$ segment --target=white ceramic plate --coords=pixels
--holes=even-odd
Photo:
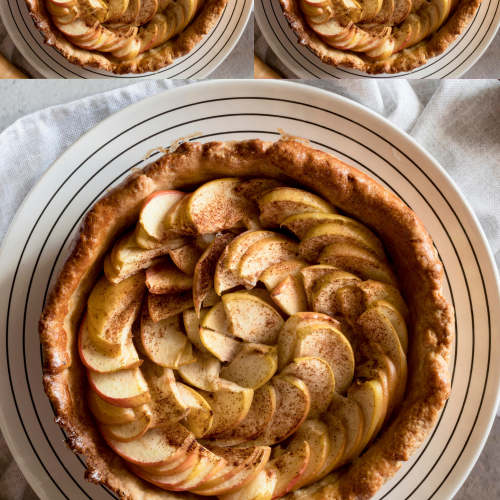
[[[0,15],[5,24],[9,34],[24,57],[45,77],[55,79],[70,79],[122,78],[143,79],[204,79],[219,66],[229,54],[239,39],[248,21],[251,12],[253,0],[229,0],[228,4],[217,24],[191,52],[185,56],[176,60],[173,64],[154,73],[118,75],[102,70],[91,68],[81,68],[69,62],[53,47],[45,44],[43,35],[39,32],[30,16],[25,0],[0,0]]]
[[[409,73],[400,73],[393,75],[368,75],[360,71],[347,68],[335,68],[322,62],[310,49],[297,44],[297,35],[292,31],[283,15],[279,0],[255,0],[255,17],[262,32],[271,48],[294,74],[303,79],[320,78],[401,78],[409,79],[440,78],[458,78],[466,72],[479,59],[493,39],[500,25],[500,0],[483,0],[474,19],[458,39],[441,55],[432,59],[425,65]]]
[[[113,496],[106,489],[84,482],[85,460],[70,453],[64,444],[64,433],[54,422],[52,409],[42,387],[41,353],[37,333],[37,324],[49,287],[53,283],[81,218],[97,199],[126,176],[132,168],[146,165],[145,154],[155,148],[169,145],[172,140],[195,133],[201,141],[259,138],[272,141],[279,138],[278,127],[291,134],[310,139],[314,146],[334,154],[365,172],[401,196],[421,217],[433,238],[445,267],[446,276],[445,293],[457,310],[457,341],[451,364],[453,387],[452,394],[433,433],[421,448],[375,498],[382,500],[450,500],[474,464],[486,439],[496,411],[500,376],[500,298],[493,259],[478,222],[463,198],[441,167],[411,139],[382,118],[363,107],[328,92],[297,84],[269,81],[229,81],[200,83],[153,96],[118,112],[91,130],[66,151],[52,166],[33,189],[19,211],[6,238],[0,256],[0,411],[0,423],[9,445],[24,473],[40,497],[49,500],[104,500]]]

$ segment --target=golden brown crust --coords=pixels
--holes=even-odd
[[[138,172],[131,174],[123,183],[100,199],[85,217],[68,257],[51,292],[39,324],[40,336],[44,352],[44,387],[55,408],[56,422],[68,432],[68,444],[75,453],[82,453],[88,456],[86,477],[89,481],[102,483],[129,500],[180,498],[177,494],[160,490],[129,472],[123,460],[109,449],[97,429],[84,401],[85,371],[76,353],[77,327],[89,292],[102,270],[102,258],[116,237],[129,227],[137,216],[143,200],[154,191],[162,189],[188,189],[217,177],[264,176],[297,181],[364,223],[380,235],[402,281],[404,295],[412,312],[410,321],[409,378],[405,403],[377,441],[361,457],[345,470],[331,474],[318,483],[294,493],[296,497],[345,500],[370,498],[390,478],[421,444],[432,428],[449,395],[450,385],[447,363],[454,335],[454,314],[441,292],[443,271],[430,237],[419,218],[398,198],[358,170],[327,154],[292,140],[283,140],[273,144],[254,140],[240,142],[184,143],[173,153],[168,153]]]
[[[147,51],[128,62],[121,62],[110,54],[82,49],[71,43],[55,26],[46,8],[43,0],[26,0],[30,13],[37,27],[44,35],[45,43],[54,47],[71,63],[81,67],[99,68],[117,74],[125,74],[132,73],[139,74],[158,71],[170,65],[177,59],[191,52],[195,46],[199,44],[215,25],[221,16],[228,0],[208,0],[200,12],[193,21],[180,35],[156,48]]]
[[[383,62],[375,62],[363,54],[334,48],[322,41],[308,25],[301,11],[297,0],[279,0],[283,9],[283,13],[292,28],[298,36],[298,43],[307,47],[319,58],[325,63],[335,67],[344,67],[356,69],[371,74],[375,74],[409,72],[427,63],[430,59],[443,53],[469,25],[480,5],[482,0],[461,0],[454,12],[439,30],[430,37],[411,47],[393,55]]]

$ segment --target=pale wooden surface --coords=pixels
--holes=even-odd
[[[26,79],[29,78],[25,75],[12,64],[4,57],[0,53],[0,79]]]

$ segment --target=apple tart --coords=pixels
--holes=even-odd
[[[372,74],[408,72],[422,66],[431,58],[440,55],[462,33],[472,20],[482,0],[280,0],[283,12],[290,26],[298,36],[298,43],[308,47],[324,62],[333,66],[354,68]]]
[[[454,313],[442,294],[442,267],[431,239],[419,218],[398,198],[363,173],[332,156],[289,138],[271,144],[256,140],[237,142],[185,143],[129,177],[95,204],[85,217],[41,316],[39,328],[44,357],[44,387],[54,407],[57,423],[66,430],[71,451],[87,455],[86,479],[129,499],[166,499],[180,491],[227,500],[270,500],[292,492],[316,499],[370,498],[419,447],[432,428],[450,393],[448,363],[454,335]]]
[[[157,71],[173,63],[175,59],[183,56],[190,52],[216,24],[227,4],[227,0],[26,0],[32,17],[37,27],[44,35],[45,43],[54,46],[68,61],[79,66],[100,68],[117,74],[138,73]]]

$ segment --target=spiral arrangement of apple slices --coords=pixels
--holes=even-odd
[[[391,55],[417,44],[437,31],[447,19],[458,3],[458,0],[358,0],[309,0],[297,0],[308,24],[325,43],[337,49],[362,52],[376,62],[387,60]]]
[[[120,61],[129,61],[141,54],[162,44],[181,33],[192,21],[204,4],[206,0],[46,0],[46,6],[56,27],[75,45],[86,50],[110,53]]]
[[[105,274],[90,293],[79,337],[80,357],[88,371],[88,404],[106,441],[138,476],[164,489],[218,497],[224,500],[271,500],[321,479],[332,471],[354,460],[375,438],[404,398],[407,373],[406,359],[408,310],[398,288],[399,284],[380,241],[365,225],[338,213],[335,207],[312,193],[269,179],[243,180],[229,178],[210,181],[191,193],[158,190],[145,200],[135,229],[118,239],[104,263]]]

